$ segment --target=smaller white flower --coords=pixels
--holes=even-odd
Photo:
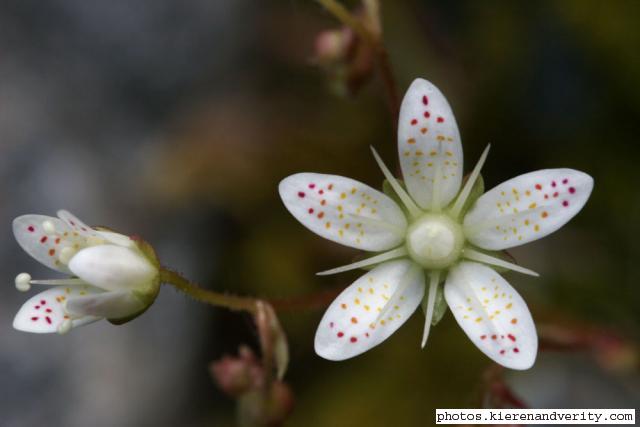
[[[59,218],[40,215],[23,215],[13,220],[13,232],[18,243],[27,253],[46,266],[71,276],[65,279],[43,280],[32,280],[28,273],[21,273],[15,278],[16,288],[21,291],[28,291],[32,285],[51,285],[51,288],[32,297],[21,308],[14,319],[13,326],[17,330],[36,333],[66,333],[72,328],[90,323],[105,318],[115,324],[125,323],[145,311],[155,299],[159,290],[159,265],[152,249],[145,243],[105,229],[91,228],[67,211],[58,211]]]

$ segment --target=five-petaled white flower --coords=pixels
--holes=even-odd
[[[320,236],[347,246],[380,253],[367,259],[319,274],[336,273],[358,268],[375,266],[343,291],[326,311],[315,336],[315,351],[328,360],[343,360],[360,354],[382,342],[404,323],[422,302],[426,317],[422,344],[424,348],[431,323],[438,320],[446,307],[442,295],[461,327],[476,346],[497,363],[513,369],[527,369],[533,365],[537,352],[537,335],[530,312],[520,295],[489,265],[535,275],[532,271],[509,262],[493,251],[503,250],[535,240],[554,232],[580,211],[592,191],[593,179],[585,173],[569,169],[548,169],[525,174],[504,182],[483,195],[483,185],[479,174],[488,152],[488,146],[463,186],[463,155],[459,132],[451,109],[442,93],[428,81],[416,78],[405,95],[399,116],[398,149],[404,185],[393,177],[374,150],[374,155],[391,189],[384,194],[364,184],[345,177],[312,173],[302,173],[289,176],[280,183],[279,192],[288,210],[306,227]],[[429,283],[427,293],[425,275]]]
[[[152,249],[143,241],[135,241],[128,237],[105,229],[89,227],[67,211],[58,211],[59,218],[40,215],[23,215],[13,221],[13,231],[17,241],[24,250],[41,263],[55,270],[73,276],[66,279],[42,280],[31,280],[30,274],[22,273],[16,277],[16,287],[22,291],[29,291],[31,284],[54,286],[32,297],[21,307],[13,322],[14,328],[22,331],[38,333],[67,332],[72,328],[105,318],[115,324],[124,323],[145,311],[156,298],[159,288],[159,265]]]

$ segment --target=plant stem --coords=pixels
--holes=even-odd
[[[160,278],[161,282],[171,285],[198,301],[211,305],[223,307],[233,310],[240,311],[244,311],[255,314],[257,310],[257,304],[259,300],[249,297],[243,297],[224,294],[202,288],[183,277],[177,272],[164,268],[160,270]]]
[[[366,26],[360,19],[355,16],[346,8],[342,4],[335,0],[317,0],[321,5],[344,25],[352,29],[363,41],[371,46],[376,54],[376,58],[382,81],[384,87],[388,105],[393,121],[397,124],[400,106],[400,100],[395,79],[387,51],[385,47],[380,34],[373,31]]]

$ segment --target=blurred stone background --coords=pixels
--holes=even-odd
[[[374,144],[390,164],[395,155],[395,133],[377,80],[352,99],[337,96],[312,60],[315,34],[338,24],[313,1],[187,0],[89,2],[78,0],[41,2],[12,0],[0,4],[0,223],[6,226],[1,244],[0,293],[0,426],[196,426],[233,424],[233,402],[218,391],[207,374],[207,364],[244,342],[255,343],[255,333],[249,318],[204,307],[166,288],[147,314],[119,328],[102,321],[62,337],[23,334],[11,329],[13,316],[27,296],[14,290],[13,277],[24,270],[41,279],[55,276],[23,254],[11,236],[11,219],[23,213],[53,214],[59,208],[67,208],[89,224],[109,226],[124,233],[139,234],[154,245],[164,263],[211,288],[268,297],[294,296],[349,284],[358,272],[320,279],[313,272],[344,263],[356,253],[315,237],[290,217],[277,198],[276,183],[292,172],[313,171],[346,175],[374,185],[383,179],[367,149]],[[538,322],[588,322],[636,341],[639,334],[640,193],[638,175],[640,120],[640,6],[634,1],[451,2],[414,0],[382,3],[385,38],[402,92],[419,75],[436,83],[450,100],[463,136],[467,170],[489,141],[494,145],[483,174],[488,188],[527,170],[568,166],[594,175],[596,188],[586,209],[558,234],[512,252],[520,262],[542,273],[541,279],[506,275],[528,302]],[[290,426],[428,425],[436,407],[477,407],[482,375],[491,362],[475,349],[449,315],[432,333],[427,350],[419,351],[422,321],[418,315],[383,345],[363,356],[336,365],[313,354],[313,335],[322,311],[282,314],[293,356],[288,378],[298,398]],[[533,407],[639,407],[637,364],[614,374],[584,354],[543,353],[533,370],[509,376],[516,392]]]

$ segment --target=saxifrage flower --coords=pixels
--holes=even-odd
[[[373,268],[344,290],[329,307],[321,321],[315,337],[315,351],[328,360],[343,360],[360,354],[382,342],[401,326],[422,302],[426,314],[422,345],[426,343],[430,326],[441,318],[448,305],[460,326],[479,349],[499,364],[514,369],[527,369],[533,365],[537,352],[537,333],[528,307],[519,294],[494,268],[512,270],[533,275],[537,274],[506,260],[500,251],[541,238],[559,229],[581,210],[593,189],[593,179],[585,173],[570,169],[546,169],[522,175],[502,183],[484,194],[480,170],[487,156],[488,146],[463,186],[463,155],[459,132],[450,106],[440,91],[428,81],[417,78],[409,88],[401,107],[398,132],[398,150],[404,183],[395,179],[374,150],[374,155],[386,179],[385,194],[350,178],[314,173],[300,173],[285,178],[278,188],[286,208],[306,227],[320,236],[341,244],[377,254],[364,260],[318,274],[331,274],[358,268]]]

